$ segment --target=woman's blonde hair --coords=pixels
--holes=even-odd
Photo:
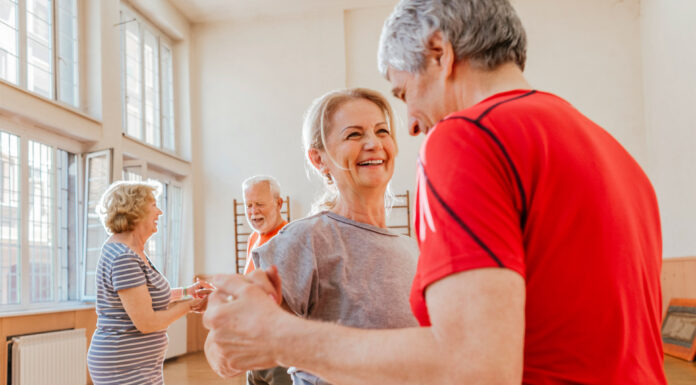
[[[389,103],[383,95],[376,91],[363,88],[351,88],[331,91],[314,100],[304,115],[303,130],[303,145],[308,164],[324,181],[325,191],[322,197],[315,201],[312,207],[311,213],[315,213],[333,208],[337,201],[339,193],[331,178],[321,174],[313,165],[309,156],[309,149],[325,151],[332,162],[334,160],[326,148],[326,137],[331,119],[336,111],[347,102],[357,100],[367,100],[376,105],[384,115],[391,135],[394,141],[396,152],[398,152],[393,112]],[[388,188],[384,198],[388,208],[391,205],[393,195]]]
[[[109,186],[102,196],[95,210],[99,216],[106,230],[111,234],[132,231],[137,223],[145,217],[147,210],[147,205],[159,196],[161,189],[161,185],[153,182],[134,182],[118,181]]]

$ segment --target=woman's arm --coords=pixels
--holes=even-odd
[[[198,299],[171,304],[167,310],[155,311],[152,307],[152,300],[146,284],[138,286],[118,291],[118,294],[128,315],[137,329],[141,332],[146,334],[166,329],[173,322],[190,311],[191,307],[196,306],[203,299]]]

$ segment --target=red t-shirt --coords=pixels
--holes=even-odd
[[[549,93],[517,90],[495,95],[470,108],[450,115],[432,129],[421,148],[416,201],[416,235],[419,239],[421,254],[411,296],[412,309],[422,325],[430,325],[424,291],[429,284],[454,273],[484,267],[504,267],[518,272],[526,280],[526,313],[524,359],[524,384],[665,384],[660,334],[661,306],[660,272],[661,266],[661,231],[656,197],[650,182],[638,164],[614,138],[563,100]]]

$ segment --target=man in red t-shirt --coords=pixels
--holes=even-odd
[[[257,271],[247,279],[228,277],[217,281],[220,292],[215,295],[204,321],[213,331],[206,344],[207,359],[218,373],[231,376],[236,369],[273,362],[297,366],[337,384],[665,384],[660,335],[661,294],[660,290],[661,242],[659,215],[654,190],[641,168],[614,138],[559,97],[532,90],[522,74],[526,57],[526,35],[509,0],[402,0],[384,25],[379,50],[380,70],[392,84],[394,95],[407,104],[410,132],[427,134],[418,159],[418,184],[414,221],[421,253],[411,295],[412,308],[423,328],[371,332],[298,319],[280,311],[266,294],[280,291],[275,272]],[[223,322],[234,314],[235,324]]]

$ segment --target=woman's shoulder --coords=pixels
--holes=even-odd
[[[120,242],[105,242],[102,247],[102,257],[108,259],[106,260],[112,263],[118,260],[129,259],[133,259],[140,260],[139,256],[131,249],[125,244]]]
[[[280,230],[279,234],[290,234],[294,235],[314,231],[318,231],[331,225],[331,221],[328,220],[327,212],[320,212],[301,219],[295,220],[290,222]]]

